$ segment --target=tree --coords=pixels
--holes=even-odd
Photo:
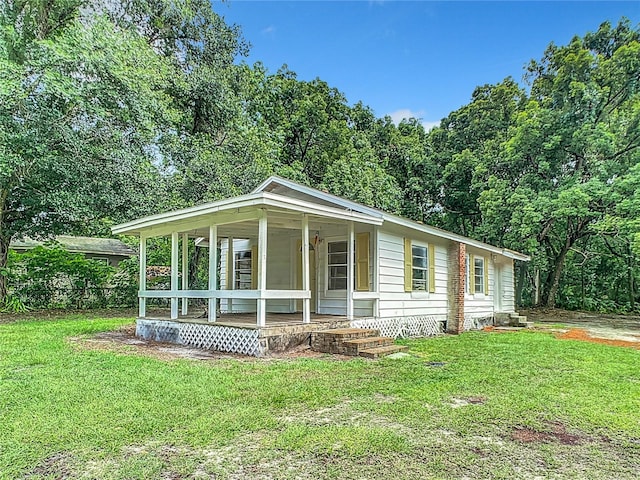
[[[597,32],[574,38],[569,45],[561,47],[550,45],[541,61],[533,61],[528,68],[531,84],[531,98],[518,113],[502,152],[507,169],[489,174],[489,188],[480,196],[479,203],[487,222],[494,225],[501,224],[510,245],[516,245],[524,237],[540,245],[537,253],[543,255],[539,262],[543,276],[541,303],[549,307],[555,306],[562,273],[568,255],[576,245],[594,235],[607,236],[605,225],[611,211],[629,220],[629,214],[637,217],[637,212],[626,211],[617,204],[616,195],[630,181],[640,159],[640,32],[623,19],[614,29],[608,22],[601,25]]]
[[[150,207],[143,192],[150,192],[155,176],[153,147],[159,128],[176,118],[166,92],[170,68],[137,32],[118,27],[98,12],[90,12],[88,2],[76,0],[9,0],[0,5],[0,122],[0,270],[6,266],[8,245],[12,237],[52,235],[63,232],[87,232],[99,227],[95,222],[104,216],[116,219],[146,213]],[[0,301],[6,297],[6,282],[0,274]]]
[[[431,131],[428,139],[432,160],[439,173],[437,181],[425,186],[437,207],[430,216],[430,221],[439,224],[443,227],[462,234],[482,238],[487,241],[499,241],[490,232],[477,230],[484,224],[478,200],[487,182],[489,173],[498,173],[503,170],[508,170],[501,157],[500,145],[509,138],[509,131],[515,119],[515,115],[526,97],[525,93],[513,79],[507,78],[498,84],[482,86],[475,89],[470,103],[447,116],[440,125]]]

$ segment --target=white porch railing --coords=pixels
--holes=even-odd
[[[277,299],[301,300],[311,299],[311,290],[179,290],[173,289],[171,290],[139,290],[138,295],[140,304],[139,315],[140,318],[146,318],[146,298],[161,298],[170,299],[171,303],[171,311],[170,317],[173,321],[178,318],[178,301],[192,298],[213,300],[218,299],[252,299],[258,301],[262,301]],[[265,326],[266,322],[265,311],[262,316],[258,311],[256,319],[258,326]],[[215,312],[209,312],[209,320],[215,319]]]
[[[179,298],[232,299],[304,299],[311,298],[311,292],[308,290],[213,290],[145,290],[138,293],[139,298]]]

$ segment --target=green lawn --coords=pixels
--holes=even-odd
[[[68,337],[87,336],[129,323],[131,319],[89,319],[76,317],[54,321],[22,321],[0,324],[0,478],[94,478],[98,479],[199,478],[309,478],[364,479],[375,478],[586,478],[637,479],[640,471],[640,351],[581,342],[561,341],[545,333],[474,333],[408,342],[412,358],[338,361],[329,356],[318,359],[270,360],[163,361],[141,355],[82,349]],[[445,366],[431,366],[428,362],[445,362]]]

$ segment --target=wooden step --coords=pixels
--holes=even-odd
[[[409,348],[406,346],[393,344],[385,346],[371,348],[362,350],[359,352],[359,356],[374,359],[394,353],[406,350]]]
[[[346,354],[357,356],[361,350],[385,346],[393,344],[394,340],[389,337],[382,337],[376,336],[374,337],[365,337],[352,340],[348,340],[343,342]]]

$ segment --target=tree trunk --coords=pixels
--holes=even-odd
[[[11,235],[7,236],[6,232],[5,223],[6,218],[5,213],[6,204],[9,192],[7,188],[0,190],[0,304],[4,304],[7,296],[7,276],[2,273],[6,273],[9,246],[11,239]]]
[[[7,266],[8,254],[10,239],[0,234],[0,304],[3,304],[5,302],[7,295],[7,275],[2,274],[5,270]]]
[[[203,256],[204,249],[196,246],[192,252],[189,264],[188,281],[189,285],[193,288],[197,287],[196,280],[197,282],[197,275],[199,263],[200,263]]]
[[[634,258],[630,246],[627,246],[627,254],[628,268],[627,266],[628,274],[628,295],[630,306],[631,311],[635,310],[635,295],[634,263]]]
[[[556,297],[559,286],[559,282],[567,254],[574,242],[569,239],[568,238],[559,254],[554,261],[553,272],[549,274],[545,283],[545,287],[543,292],[542,301],[543,306],[550,308],[555,308],[556,304]]]

